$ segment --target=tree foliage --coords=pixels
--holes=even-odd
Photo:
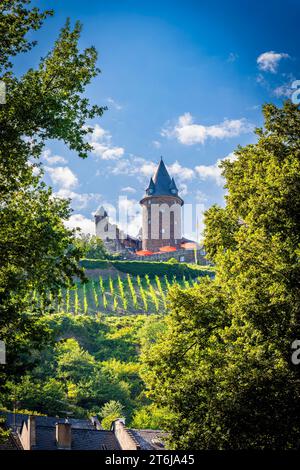
[[[56,416],[88,417],[97,413],[104,421],[104,425],[109,429],[113,419],[125,416],[129,423],[135,411],[150,403],[143,394],[144,384],[140,376],[139,350],[140,346],[139,332],[146,319],[144,315],[121,317],[108,317],[101,319],[91,316],[74,316],[70,314],[43,315],[42,321],[47,326],[56,345],[46,344],[42,350],[36,349],[23,353],[23,361],[26,365],[33,359],[33,368],[28,367],[21,379],[13,377],[7,380],[0,397],[0,408],[12,410],[15,406],[17,410],[27,410],[27,414],[34,413]],[[108,405],[113,401],[119,404],[123,411],[116,412],[112,405]]]
[[[76,240],[76,245],[79,247],[83,254],[84,258],[91,259],[105,260],[110,258],[110,254],[107,251],[105,247],[102,239],[94,235],[86,234],[81,233]]]
[[[27,36],[28,32],[39,29],[46,17],[53,14],[53,10],[49,10],[42,12],[37,8],[27,8],[27,5],[30,4],[30,0],[2,0],[0,7],[0,28],[1,46],[0,67],[4,69],[9,69],[12,67],[12,63],[10,59],[20,53],[30,50],[36,43],[35,41],[29,41]]]
[[[214,280],[208,279],[187,291],[174,287],[170,295],[171,311],[167,320],[168,328],[161,338],[144,357],[144,376],[157,405],[166,406],[173,415],[169,428],[173,447],[183,449],[234,449],[257,448],[286,449],[299,447],[300,429],[300,392],[299,369],[291,363],[291,344],[299,336],[300,294],[299,275],[300,217],[300,110],[288,100],[281,109],[269,103],[263,107],[264,128],[256,130],[257,143],[237,148],[235,161],[224,161],[222,165],[227,191],[225,208],[213,207],[206,212],[205,245],[209,258],[216,263],[216,276]]]
[[[102,418],[102,422],[101,422],[103,429],[110,429],[113,421],[119,418],[123,418],[124,416],[124,409],[123,405],[119,402],[114,400],[110,400],[110,401],[104,404],[100,412],[100,414]]]
[[[97,54],[93,46],[80,52],[78,45],[82,27],[79,22],[72,27],[68,19],[52,49],[40,62],[36,69],[30,68],[21,78],[14,73],[13,57],[22,52],[29,51],[36,43],[28,40],[32,32],[40,28],[44,20],[53,12],[30,7],[30,0],[3,0],[0,6],[0,79],[7,85],[6,104],[0,105],[0,338],[6,342],[8,366],[0,366],[0,383],[11,374],[21,378],[27,366],[22,359],[22,353],[44,344],[49,338],[47,331],[41,327],[40,315],[46,307],[45,291],[57,293],[59,289],[70,284],[74,275],[82,277],[82,270],[77,266],[82,252],[75,244],[73,231],[66,229],[62,221],[69,218],[71,212],[68,202],[54,198],[51,190],[42,181],[42,170],[39,158],[47,139],[59,139],[83,158],[87,156],[90,146],[85,138],[91,130],[87,125],[90,119],[102,115],[104,108],[90,104],[84,93],[86,87],[99,71],[96,65]],[[37,303],[31,294],[34,290],[44,302]]]

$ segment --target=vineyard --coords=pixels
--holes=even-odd
[[[71,313],[75,315],[96,315],[102,313],[120,315],[118,314],[159,313],[165,312],[167,305],[166,297],[169,290],[176,282],[181,288],[187,288],[197,284],[199,278],[194,279],[183,276],[179,278],[173,276],[170,280],[166,275],[162,277],[156,276],[151,279],[148,275],[142,276],[132,276],[128,273],[125,278],[121,278],[119,274],[115,279],[110,277],[105,279],[101,276],[97,279],[91,279],[86,284],[77,283],[70,289],[60,290],[56,298],[49,294],[50,305],[49,309],[56,313]],[[37,294],[34,291],[33,296],[34,300],[38,302]]]

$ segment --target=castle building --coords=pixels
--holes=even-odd
[[[95,222],[96,235],[104,241],[116,240],[118,237],[118,230],[119,232],[117,225],[115,224],[110,223],[107,211],[105,209],[102,205],[101,207],[97,209],[96,213],[94,214]]]
[[[107,251],[112,253],[119,252],[123,252],[128,250],[134,252],[140,248],[140,240],[137,238],[124,233],[117,225],[110,222],[108,213],[102,205],[94,214],[95,222],[95,233],[97,237],[101,238]]]
[[[135,253],[141,249],[150,252],[155,256],[166,257],[169,253],[168,247],[174,247],[181,261],[186,261],[186,255],[180,252],[184,251],[182,244],[192,241],[182,237],[182,231],[181,214],[184,201],[179,195],[175,181],[169,174],[162,157],[159,164],[145,191],[144,197],[139,201],[142,208],[142,227],[137,237],[134,237],[124,232],[115,224],[110,222],[108,213],[102,205],[94,214],[95,220],[95,232],[98,237],[102,239],[107,250],[112,253],[117,252],[126,256],[136,257]]]
[[[154,252],[158,252],[163,246],[170,246],[180,248],[182,241],[181,214],[181,208],[184,202],[178,194],[178,190],[174,178],[171,178],[161,156],[161,160],[153,177],[151,177],[146,193],[140,202],[142,209],[142,246],[143,250],[148,250]]]

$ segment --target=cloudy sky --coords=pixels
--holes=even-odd
[[[54,8],[55,16],[47,20],[42,30],[34,35],[39,45],[30,53],[18,58],[16,66],[20,74],[30,66],[36,66],[40,57],[45,55],[53,43],[67,16],[84,24],[81,47],[94,45],[99,53],[99,66],[102,72],[87,89],[87,95],[92,102],[109,107],[103,117],[90,123],[95,128],[90,140],[94,148],[88,159],[82,160],[59,142],[48,142],[43,157],[46,182],[52,185],[57,196],[71,198],[74,211],[69,226],[81,226],[84,231],[93,231],[93,214],[99,205],[104,204],[113,210],[121,196],[121,208],[127,207],[131,215],[129,230],[135,236],[140,223],[138,203],[161,155],[180,189],[185,202],[207,208],[213,203],[224,204],[223,182],[218,166],[220,159],[232,156],[238,144],[244,145],[256,141],[251,129],[262,124],[261,104],[272,101],[278,104],[291,92],[291,82],[300,78],[299,59],[298,20],[300,16],[300,5],[298,1],[253,1],[129,0],[45,0],[33,2],[44,8]]]

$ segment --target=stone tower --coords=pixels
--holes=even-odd
[[[140,202],[143,211],[142,220],[142,249],[157,252],[162,246],[169,246],[180,247],[182,235],[181,230],[181,207],[185,202],[178,196],[178,190],[175,183],[174,178],[171,178],[161,156],[161,160],[153,177],[151,177],[146,193]]]

